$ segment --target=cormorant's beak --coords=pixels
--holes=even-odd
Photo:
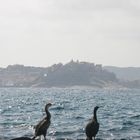
[[[53,105],[52,103],[49,103],[48,106],[49,107]]]
[[[52,106],[52,103],[48,103],[47,105],[46,103],[45,110]]]
[[[97,109],[101,107],[100,106],[96,106]]]

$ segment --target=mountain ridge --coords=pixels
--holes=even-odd
[[[104,66],[103,69],[105,69],[111,72],[115,73],[118,79],[131,81],[136,80],[140,80],[140,67],[123,67],[109,66]]]
[[[61,87],[82,86],[89,86],[101,88],[108,87],[116,87],[139,88],[140,86],[140,68],[137,68],[137,73],[133,70],[136,68],[122,68],[111,66],[104,66],[104,67],[100,64],[96,64],[87,62],[83,62],[75,61],[71,61],[65,64],[60,63],[52,65],[53,66],[47,67],[38,67],[19,65],[18,64],[14,65],[10,65],[5,68],[0,68],[0,87]],[[127,70],[131,70],[131,74],[126,72]]]

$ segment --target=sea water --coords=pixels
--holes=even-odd
[[[23,137],[21,136],[33,137],[34,133],[34,127],[41,120],[45,117],[44,106],[49,102],[53,103],[49,110],[51,114],[51,124],[48,130],[47,135],[47,139],[86,139],[85,131],[85,127],[88,122],[93,116],[93,110],[96,105],[100,107],[97,112],[97,117],[100,124],[99,131],[97,135],[97,139],[104,140],[119,140],[123,139],[130,140],[140,140],[140,90],[132,89],[101,89],[73,87],[74,88],[0,88],[0,140],[9,140],[16,137]]]

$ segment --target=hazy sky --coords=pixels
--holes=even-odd
[[[27,66],[31,65],[34,66],[42,66],[46,67],[59,62],[65,63],[71,60],[71,59],[83,61],[87,61],[105,65],[124,66],[136,66],[140,67],[140,0],[0,0],[0,67],[5,67],[10,64],[23,64]]]

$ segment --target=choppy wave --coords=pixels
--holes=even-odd
[[[0,140],[8,140],[17,137],[33,137],[34,131],[34,127],[44,116],[44,107],[47,102],[52,102],[53,104],[52,108],[49,109],[52,115],[52,122],[50,127],[48,131],[47,138],[55,140],[56,139],[77,139],[82,140],[86,138],[85,131],[85,127],[87,123],[92,116],[94,107],[97,105],[101,107],[98,111],[98,118],[100,125],[99,133],[97,135],[97,140],[140,140],[140,103],[139,105],[140,97],[140,90],[113,90],[115,89],[109,90],[96,89],[76,88],[72,89],[72,88],[52,88],[47,89],[29,88],[10,88],[6,89],[2,88],[0,91]]]

